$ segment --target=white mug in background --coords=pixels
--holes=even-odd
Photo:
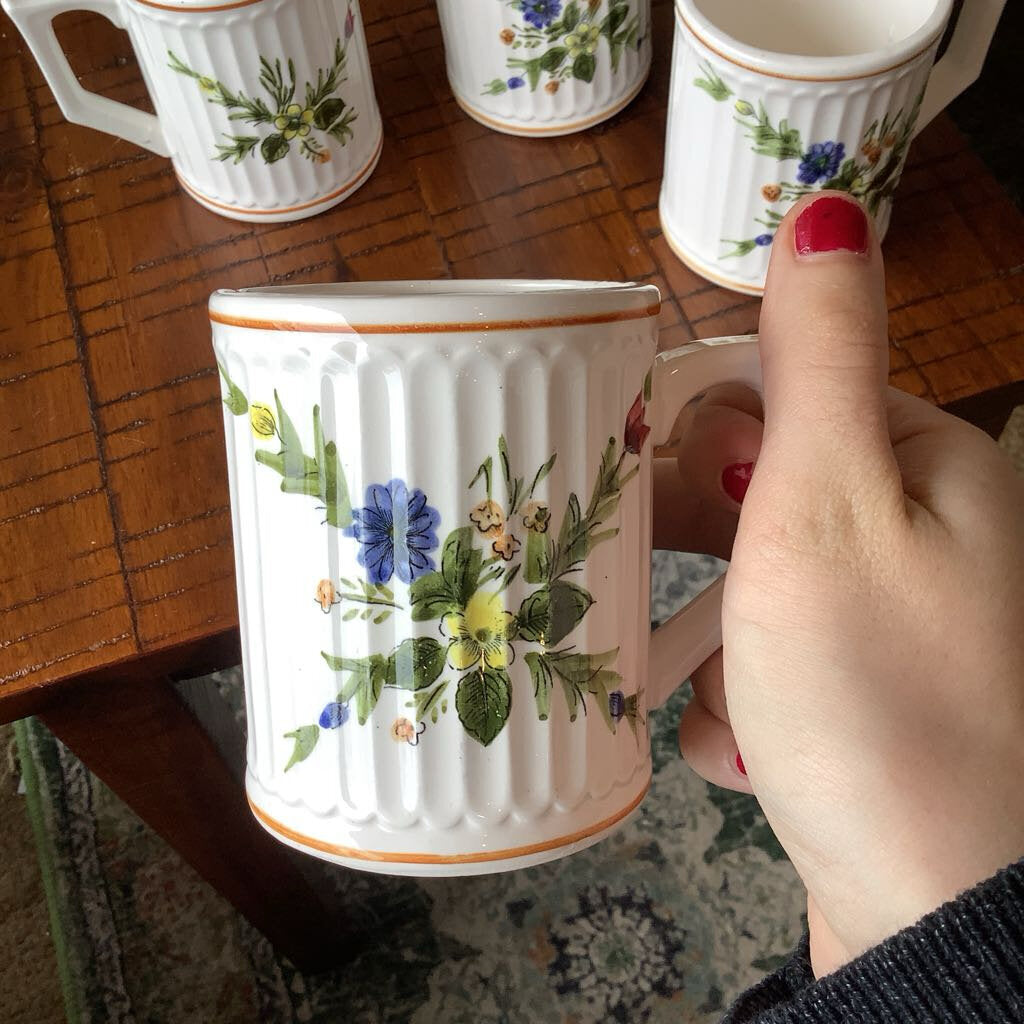
[[[825,188],[847,191],[866,205],[882,237],[888,226],[893,195],[913,136],[978,76],[1005,0],[966,0],[945,55],[933,66],[935,54],[952,9],[953,0],[677,0],[664,174],[659,209],[665,238],[681,260],[705,278],[740,292],[761,294],[775,230],[790,205],[801,196]]]
[[[89,0],[2,0],[2,5],[26,39],[65,116],[71,121],[117,136],[171,159],[180,184],[188,194],[213,212],[242,221],[273,222],[307,218],[342,201],[366,180],[379,159],[382,131],[357,0]],[[71,9],[97,12],[128,32],[156,112],[155,116],[82,89],[53,32],[52,19]]]
[[[562,135],[582,130],[613,116],[635,97],[647,78],[651,60],[650,0],[438,0],[438,11],[443,34],[448,80],[457,101],[471,117],[490,127],[509,134],[529,136]]]
[[[294,847],[346,866],[393,873],[432,875],[481,873],[529,866],[585,848],[613,830],[644,799],[652,773],[647,714],[720,644],[720,585],[714,585],[650,636],[653,445],[666,439],[682,404],[717,382],[759,383],[758,350],[749,338],[702,342],[656,357],[658,293],[652,286],[552,281],[445,281],[300,286],[216,292],[210,302],[214,347],[224,386],[225,423],[248,719],[247,790],[254,813],[271,833]]]

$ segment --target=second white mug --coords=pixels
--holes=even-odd
[[[368,179],[381,153],[382,131],[357,0],[174,0],[2,0],[3,6],[26,39],[67,119],[130,141],[157,154],[170,157],[182,189],[204,207],[229,218],[256,223],[303,219],[338,204]],[[83,89],[71,69],[51,26],[62,11],[92,9],[128,32],[156,112],[155,116]]]
[[[914,135],[978,75],[1005,0],[966,0],[946,54],[933,68],[935,54],[952,9],[952,0],[779,0],[676,0],[675,38],[660,216],[665,237],[680,259],[705,278],[739,292],[761,294],[775,230],[790,205],[803,195],[827,188],[850,192],[872,213],[880,236],[886,233],[894,194]]]
[[[438,0],[449,82],[458,103],[476,120],[499,131],[519,135],[561,135],[581,130],[613,116],[634,98],[646,80],[651,60],[650,0]]]

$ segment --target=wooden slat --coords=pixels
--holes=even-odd
[[[426,0],[386,0],[364,11],[385,135],[382,160],[371,180],[340,208],[298,224],[247,225],[216,217],[181,194],[167,161],[64,120],[32,58],[5,17],[0,22],[0,213],[4,218],[0,263],[0,423],[0,707],[25,711],[43,686],[132,657],[170,651],[230,633],[236,618],[219,392],[204,306],[211,289],[262,283],[484,275],[631,278],[655,283],[664,294],[661,346],[756,329],[759,301],[711,286],[671,255],[657,218],[672,33],[671,3],[657,0],[653,27],[656,55],[650,82],[633,104],[613,121],[582,134],[551,140],[514,139],[491,132],[464,116],[447,89],[435,6]],[[1024,220],[949,120],[941,116],[913,145],[886,243],[893,384],[942,404],[1024,376]],[[73,14],[58,18],[58,30],[85,87],[149,108],[126,35],[95,15]]]
[[[28,63],[14,45],[15,35],[8,22],[0,23],[0,125],[7,148],[0,156],[0,211],[4,224],[0,253],[0,421],[4,443],[0,447],[0,672],[0,701],[29,691],[40,681],[85,672],[138,652],[138,641],[114,524],[113,495],[109,494],[83,352],[83,339],[68,302],[65,249],[48,190],[41,143],[42,116]]]

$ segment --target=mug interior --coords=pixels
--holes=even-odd
[[[711,25],[740,44],[775,53],[827,58],[864,54],[897,46],[922,30],[941,5],[939,0],[788,0],[692,0],[695,7]]]

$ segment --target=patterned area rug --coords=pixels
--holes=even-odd
[[[309,858],[309,868],[318,884],[361,910],[367,929],[360,958],[314,977],[299,974],[39,724],[31,719],[18,725],[22,767],[44,860],[51,865],[48,899],[61,940],[57,948],[71,1022],[160,1022],[367,1024],[567,1024],[716,1022],[729,1000],[787,955],[802,929],[803,891],[753,799],[708,787],[679,758],[675,728],[687,695],[680,691],[665,709],[652,715],[655,778],[644,805],[616,835],[580,854],[539,868],[477,878],[405,880],[345,871]],[[718,573],[714,559],[658,554],[655,562],[653,615],[662,620]],[[211,679],[237,714],[240,710],[241,682],[237,669]]]

